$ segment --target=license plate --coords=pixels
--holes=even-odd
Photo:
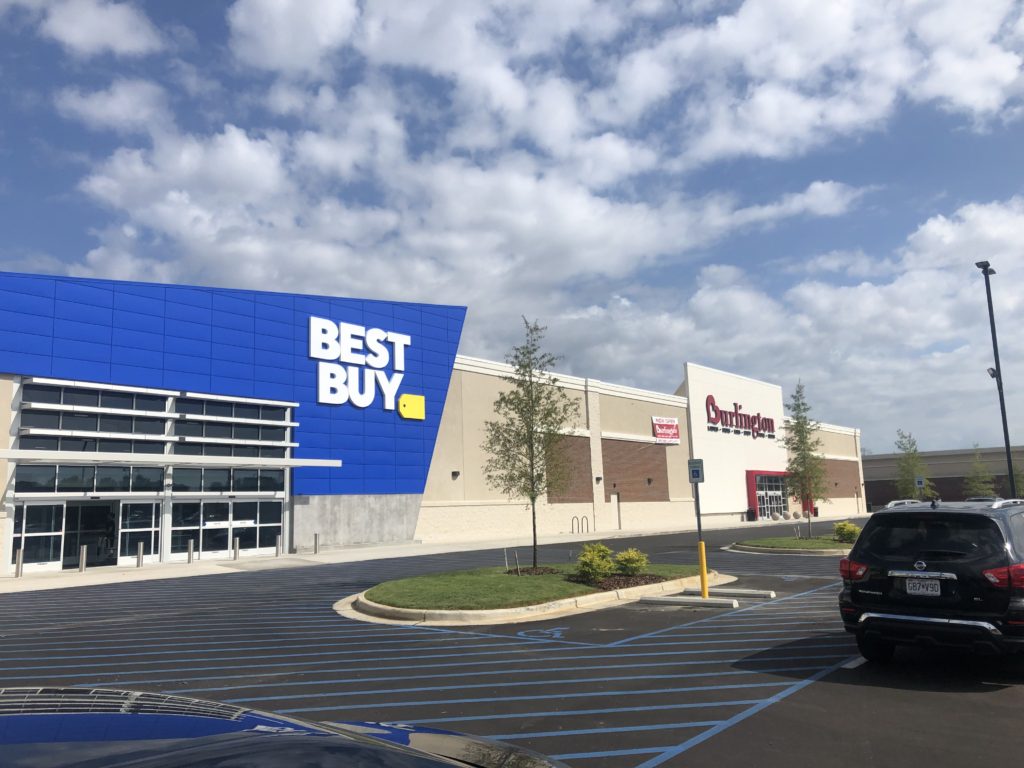
[[[908,578],[906,581],[906,591],[908,595],[931,596],[941,596],[941,585],[939,580],[931,579],[922,579]]]

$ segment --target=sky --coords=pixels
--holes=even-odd
[[[522,336],[522,317],[541,322],[563,373],[672,394],[690,361],[781,384],[787,397],[801,381],[816,420],[861,429],[865,452],[891,453],[897,428],[912,433],[924,451],[1003,444],[983,278],[974,262],[989,260],[1011,439],[1024,445],[1024,8],[1013,0],[752,0],[732,1],[238,0],[231,2],[0,0],[0,269],[463,305],[469,308],[460,353],[499,361]]]

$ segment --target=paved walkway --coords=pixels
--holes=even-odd
[[[527,537],[513,540],[474,541],[451,543],[408,543],[346,547],[323,551],[318,554],[306,553],[272,556],[251,556],[235,560],[196,561],[192,563],[169,563],[147,564],[141,568],[108,566],[89,569],[83,573],[74,570],[28,573],[17,579],[10,575],[0,577],[0,594],[188,577],[322,565],[473,551],[508,549],[509,562],[513,561],[513,550],[518,550],[521,562],[526,565],[532,540]],[[695,531],[617,531],[608,533],[570,534],[539,537],[539,545],[566,544],[570,552],[588,541],[627,539],[672,534],[696,540]],[[792,531],[793,522],[780,522],[740,528],[704,529],[708,547],[722,546],[737,539],[768,530]],[[839,518],[817,521],[814,525],[829,529]]]

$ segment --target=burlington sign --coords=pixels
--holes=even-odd
[[[734,402],[732,410],[726,410],[719,407],[716,403],[714,396],[709,394],[706,399],[706,412],[709,429],[714,430],[720,428],[723,432],[748,433],[755,439],[762,436],[773,437],[775,432],[775,424],[774,419],[762,416],[760,412],[754,414],[742,413],[742,405]]]

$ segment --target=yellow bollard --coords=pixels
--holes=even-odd
[[[700,576],[701,590],[701,595],[704,600],[709,597],[706,559],[705,544],[702,540],[698,542]]]

